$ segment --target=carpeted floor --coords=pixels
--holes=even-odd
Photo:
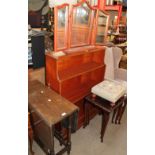
[[[111,123],[111,119],[109,122],[105,135],[103,143],[100,142],[100,136],[101,120],[101,116],[98,115],[93,118],[90,122],[89,126],[88,126],[84,129],[81,127],[76,133],[72,134],[71,138],[72,140],[72,145],[71,154],[69,155],[127,155],[127,111],[126,109],[122,118],[121,125],[116,125]],[[35,155],[45,155],[45,154],[39,146],[34,142],[33,145],[33,149],[35,153]],[[58,141],[55,138],[55,151],[57,152],[60,148]],[[66,155],[67,155],[67,153],[63,154]]]

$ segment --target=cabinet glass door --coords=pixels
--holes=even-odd
[[[102,44],[106,41],[107,35],[108,25],[109,19],[109,15],[106,13],[102,11],[98,10],[97,15],[97,19],[96,24],[97,22],[96,31],[96,42],[95,40],[96,44]]]
[[[64,4],[60,6],[56,6],[54,9],[54,51],[57,51],[62,50],[67,48],[68,34],[68,26],[69,10],[69,4]]]
[[[90,43],[91,31],[92,27],[92,23],[93,19],[94,11],[91,7],[87,2],[82,2],[75,5],[73,5],[72,13],[71,14],[71,29],[70,46],[73,47],[85,45],[89,45]]]

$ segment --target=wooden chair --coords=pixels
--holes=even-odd
[[[109,48],[110,47],[106,48],[105,55],[105,62],[106,66],[105,75],[105,79],[110,79],[122,82],[125,86],[126,88],[127,86],[127,70],[122,68],[119,68],[119,64],[122,56],[123,54],[122,49],[118,47],[111,47]],[[115,109],[113,114],[112,121],[113,123],[120,124],[121,119],[123,114],[124,113],[127,102],[127,97],[126,93],[124,98],[124,102],[119,108]]]

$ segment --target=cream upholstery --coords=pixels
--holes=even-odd
[[[122,51],[122,49],[117,47],[108,47],[106,48],[105,57],[105,65],[106,63],[105,77],[104,81],[98,84],[93,87],[92,86],[91,92],[94,94],[114,103],[123,95],[127,93],[127,70],[120,68],[119,67],[119,63],[123,54]]]
[[[93,87],[92,87],[91,91],[92,93],[98,95],[96,96],[100,96],[100,97],[112,102],[113,103],[117,102],[119,98],[125,94],[126,92],[126,87],[123,82],[119,82],[115,80],[106,80],[102,81],[102,82],[98,84]]]
[[[107,49],[106,47],[105,56],[105,60],[104,58],[106,66],[105,75],[105,79],[114,79],[114,65],[113,52],[112,47],[108,47]]]
[[[127,70],[125,69],[119,68],[119,63],[123,54],[122,51],[122,49],[118,47],[108,47],[106,48],[105,57],[106,70],[105,73],[105,79],[110,79],[119,81],[123,80],[121,81],[127,81]]]

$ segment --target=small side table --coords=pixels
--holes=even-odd
[[[93,98],[93,94],[90,94],[84,98],[84,108],[85,116],[84,127],[83,125],[84,129],[89,123],[89,106],[88,102],[89,103],[96,107],[100,110],[101,110],[102,117],[101,128],[101,142],[103,142],[103,139],[108,122],[110,117],[110,112],[111,114],[114,110],[113,121],[113,122],[117,122],[117,118],[118,119],[120,123],[120,121],[123,113],[122,112],[124,111],[123,107],[124,109],[123,103],[124,105],[125,96],[122,96],[114,105],[110,102],[98,96],[94,97]],[[115,118],[116,115],[116,121],[114,120]],[[119,110],[119,114],[118,112]]]
[[[46,153],[48,155],[60,155],[64,153],[65,152],[67,152],[67,154],[70,154],[71,148],[71,118],[73,113],[78,111],[80,109],[73,104],[58,94],[56,92],[45,86],[40,82],[35,80],[36,81],[31,81],[29,82],[28,97],[29,106],[30,118],[32,123],[32,127],[34,132],[34,138],[43,149]],[[64,138],[59,131],[56,130],[55,125],[66,119],[68,119],[67,132],[67,137],[65,140]],[[55,153],[54,146],[54,136],[58,139],[60,143],[64,146],[59,152]]]

